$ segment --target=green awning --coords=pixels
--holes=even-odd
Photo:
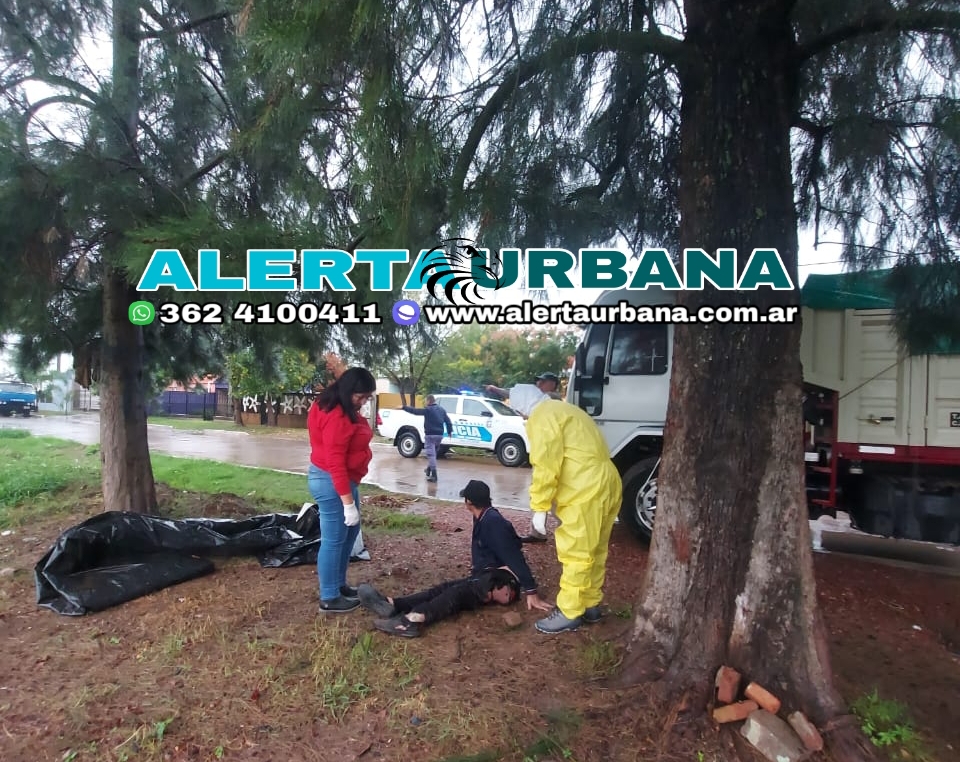
[[[818,310],[876,309],[895,309],[895,304],[889,284],[890,269],[834,274],[813,274],[808,276],[801,289],[801,305]],[[914,348],[915,353],[945,355],[960,354],[960,341],[953,340],[948,336],[934,333],[924,342],[924,346]]]
[[[868,309],[894,309],[894,301],[889,292],[887,282],[891,269],[854,273],[828,274],[810,274],[801,289],[801,304],[812,309],[827,310]]]

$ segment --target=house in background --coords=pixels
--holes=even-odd
[[[164,388],[159,397],[148,402],[148,415],[185,416],[201,416],[207,419],[233,416],[232,403],[229,397],[229,385],[226,379],[216,376],[208,375],[201,378],[195,376],[186,382],[172,381]]]

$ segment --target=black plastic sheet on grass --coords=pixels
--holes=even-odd
[[[319,522],[315,505],[298,514],[266,514],[243,519],[190,518],[178,520],[127,512],[108,512],[100,514],[65,531],[34,567],[38,605],[65,615],[78,616],[112,607],[175,584],[208,574],[216,570],[212,558],[255,555],[263,567],[284,567],[315,563],[320,542]],[[359,540],[353,549],[352,560],[369,557]]]

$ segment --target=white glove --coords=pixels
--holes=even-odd
[[[344,522],[346,526],[354,526],[360,523],[360,516],[359,511],[354,503],[344,503]]]
[[[546,526],[547,512],[534,512],[532,519],[532,528],[537,534],[546,535]]]

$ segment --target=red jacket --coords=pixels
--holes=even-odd
[[[361,417],[353,424],[338,404],[329,411],[321,410],[315,402],[309,410],[307,425],[311,447],[311,463],[330,474],[338,495],[350,495],[350,482],[359,483],[366,474],[372,455],[370,444],[373,433],[367,421]]]

